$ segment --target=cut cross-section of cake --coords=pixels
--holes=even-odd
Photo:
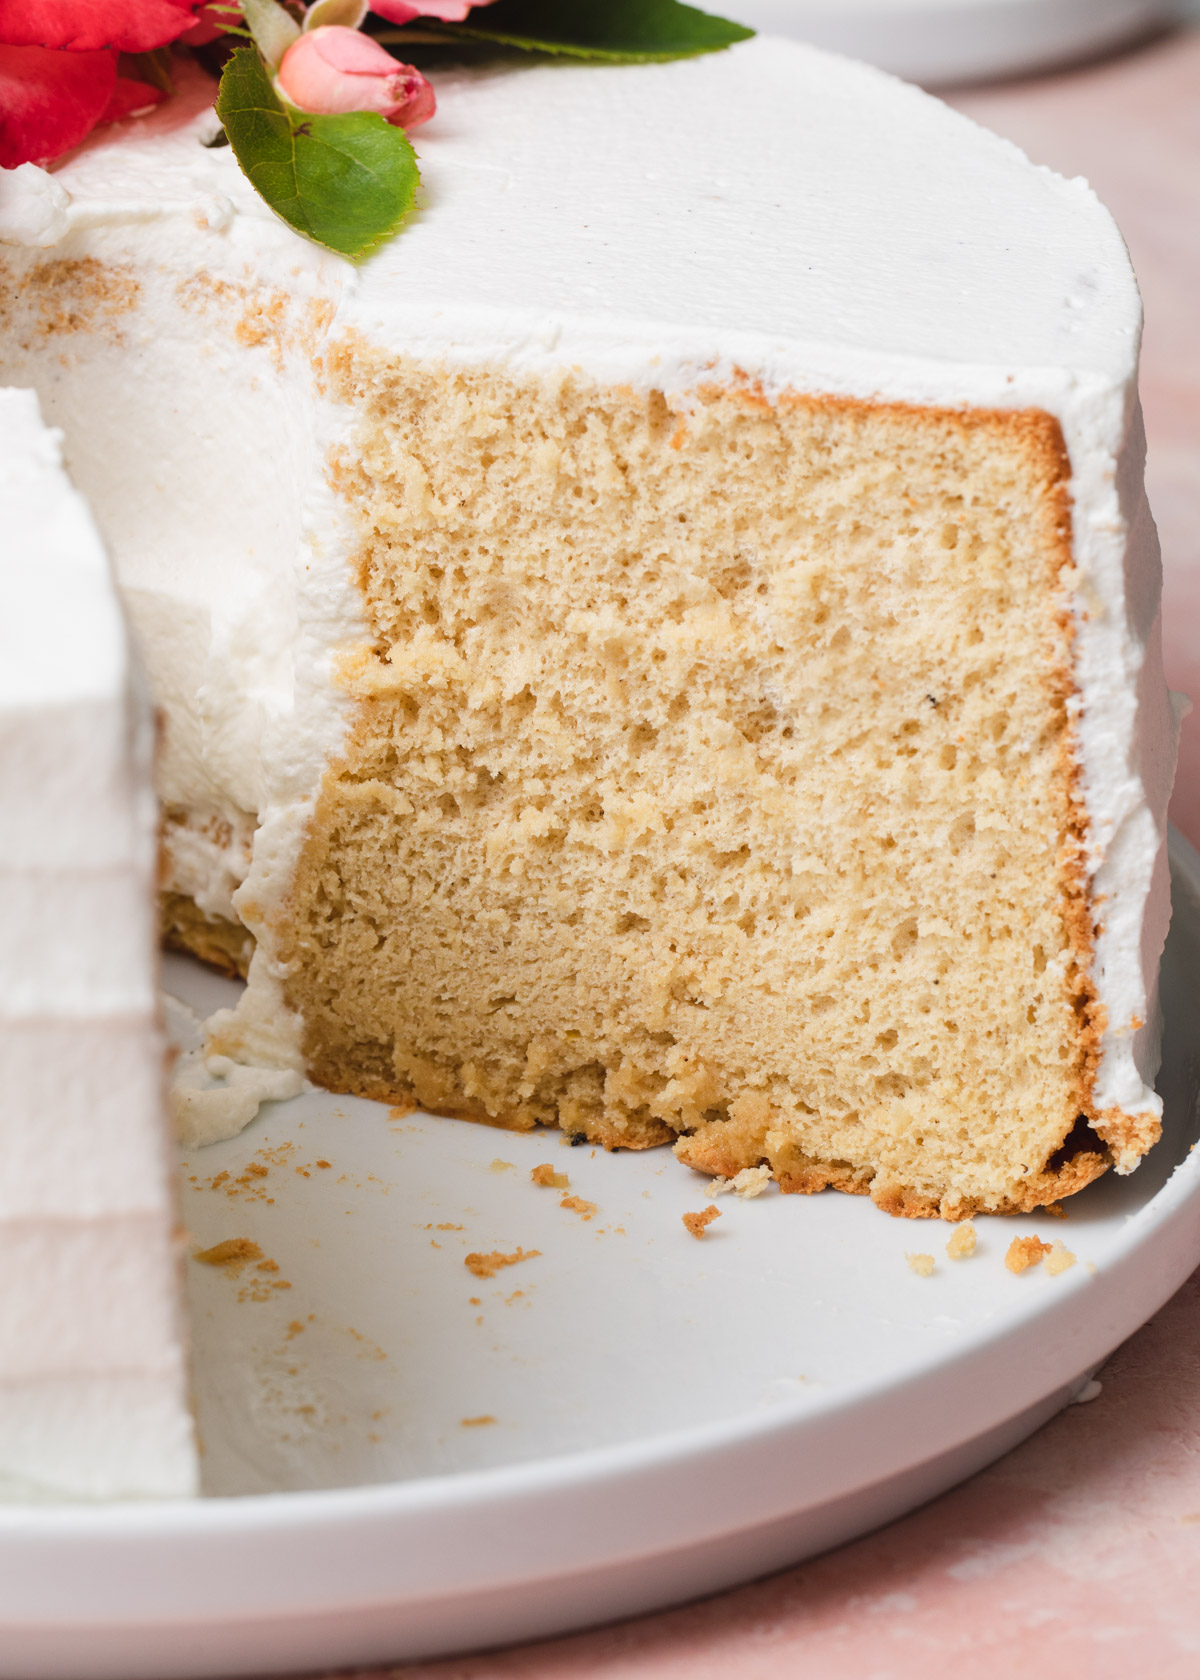
[[[1136,383],[1140,304],[1120,234],[1084,183],[1063,181],[916,90],[796,45],[760,39],[704,60],[623,68],[550,65],[443,76],[438,119],[420,133],[426,200],[409,227],[357,271],[274,222],[213,136],[200,84],[166,115],[92,141],[11,213],[3,360],[42,392],[106,528],[164,711],[170,935],[211,959],[250,969],[244,1005],[213,1028],[216,1049],[296,1065],[332,1089],[632,1148],[672,1140],[691,1166],[722,1175],[765,1163],[786,1191],[838,1186],[907,1215],[1032,1209],[1136,1162],[1159,1134],[1155,980],[1168,909],[1162,840],[1175,741],[1158,649],[1159,560],[1144,497]]]
[[[153,731],[148,702],[132,672],[125,623],[102,546],[86,507],[63,473],[57,437],[43,426],[32,391],[0,390],[0,906],[0,1276],[0,1500],[174,1496],[196,1491],[196,1457],[187,1393],[174,1170],[165,1117],[165,1042],[158,1012],[154,917],[157,816],[151,778]]]

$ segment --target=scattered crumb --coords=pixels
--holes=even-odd
[[[379,1345],[352,1326],[347,1326],[347,1333],[365,1350],[358,1357],[371,1359],[380,1362],[386,1362],[387,1354]]]
[[[258,1244],[247,1238],[235,1238],[221,1242],[208,1249],[194,1252],[193,1259],[210,1266],[225,1268],[235,1272],[240,1271],[248,1262],[261,1260],[265,1257]]]
[[[977,1243],[977,1236],[975,1228],[969,1221],[957,1226],[946,1245],[946,1253],[949,1258],[957,1260],[971,1256],[975,1251]]]
[[[496,1423],[496,1417],[490,1414],[486,1414],[478,1416],[460,1419],[460,1427],[473,1428],[491,1425]]]
[[[731,1178],[719,1178],[712,1181],[709,1186],[710,1195],[716,1196],[733,1191],[742,1199],[753,1199],[765,1191],[771,1181],[771,1169],[767,1164],[744,1168]]]
[[[515,1164],[496,1157],[490,1164],[490,1170],[497,1173],[515,1170]]]
[[[1061,1241],[1056,1239],[1052,1244],[1044,1263],[1046,1272],[1053,1277],[1069,1269],[1076,1263],[1076,1256]]]
[[[441,1222],[435,1228],[440,1231],[461,1231],[465,1229],[463,1225],[450,1222]]]
[[[463,1262],[476,1277],[491,1278],[501,1269],[540,1255],[541,1251],[533,1250],[527,1251],[519,1247],[513,1254],[505,1254],[497,1250],[486,1254],[478,1252],[469,1253]]]
[[[255,1200],[271,1205],[275,1199],[267,1195],[264,1181],[268,1178],[270,1166],[283,1166],[294,1147],[290,1142],[276,1147],[265,1146],[257,1152],[263,1159],[250,1161],[235,1179],[228,1170],[223,1170],[207,1181],[209,1189],[220,1190],[232,1200]]]
[[[574,1195],[564,1195],[560,1200],[560,1207],[580,1214],[585,1221],[590,1220],[597,1211],[597,1204]]]
[[[569,1187],[569,1176],[565,1173],[557,1173],[549,1163],[543,1163],[531,1169],[530,1178],[536,1186],[565,1190]]]
[[[475,1297],[468,1298],[468,1303],[474,1306],[478,1306],[482,1304],[481,1298]]]
[[[910,1269],[919,1276],[928,1277],[934,1273],[935,1267],[935,1260],[933,1256],[925,1253],[912,1252],[905,1254]]]
[[[293,1320],[288,1324],[286,1335],[289,1340],[303,1332],[306,1328],[306,1324],[299,1320]]]
[[[402,1120],[416,1111],[416,1103],[406,1103],[390,1107],[388,1113],[389,1120]]]
[[[685,1213],[682,1217],[682,1221],[688,1231],[693,1237],[700,1239],[704,1236],[707,1228],[714,1220],[720,1217],[720,1210],[711,1204],[700,1212]]]
[[[1014,1238],[1007,1251],[1005,1258],[1005,1267],[1013,1273],[1019,1274],[1041,1262],[1043,1256],[1052,1252],[1052,1245],[1044,1242],[1035,1236],[1023,1238]]]
[[[261,1258],[261,1248],[247,1239],[236,1239],[194,1256],[210,1264],[221,1266],[236,1276],[240,1274],[246,1264],[257,1258],[253,1276],[238,1290],[237,1299],[240,1303],[252,1302],[261,1303],[270,1300],[274,1291],[283,1291],[292,1289],[291,1283],[278,1277],[279,1264],[271,1258]]]
[[[331,1168],[332,1164],[328,1160],[322,1159],[318,1159],[315,1164],[318,1168],[325,1169]]]
[[[525,1292],[518,1288],[505,1298],[505,1304],[512,1304],[514,1301],[525,1298]]]

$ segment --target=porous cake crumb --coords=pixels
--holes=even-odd
[[[1045,1270],[1052,1276],[1056,1276],[1069,1269],[1076,1263],[1076,1256],[1061,1241],[1056,1239],[1044,1261]]]
[[[702,1211],[685,1213],[682,1217],[682,1222],[693,1237],[699,1239],[704,1236],[707,1228],[714,1220],[720,1217],[720,1210],[711,1204]]]
[[[597,1204],[574,1195],[564,1195],[561,1199],[559,1204],[561,1208],[578,1213],[586,1221],[591,1219],[597,1211]]]
[[[968,1257],[976,1251],[977,1235],[972,1222],[966,1222],[957,1226],[946,1245],[946,1255],[953,1260]]]
[[[1005,1267],[1013,1273],[1018,1275],[1031,1267],[1041,1263],[1043,1256],[1052,1253],[1052,1245],[1044,1242],[1035,1236],[1021,1238],[1014,1238],[1007,1251],[1005,1258]]]
[[[835,1186],[910,1217],[1030,1210],[1082,1187],[1110,1164],[1105,1141],[1085,1124],[1097,1038],[1071,754],[1071,639],[1062,602],[1071,560],[1067,458],[1058,424],[1041,412],[914,410],[793,394],[773,405],[738,388],[706,388],[677,408],[660,392],[421,365],[353,342],[330,354],[331,391],[355,407],[358,427],[336,474],[360,524],[358,569],[371,644],[340,667],[357,706],[342,758],[326,773],[306,836],[277,953],[316,1083],[522,1130],[558,1124],[572,1141],[635,1150],[670,1141],[694,1170],[732,1180],[763,1165],[789,1194]],[[610,485],[581,521],[576,491]],[[927,621],[955,627],[931,640]]]
[[[906,1256],[909,1267],[916,1274],[923,1277],[931,1276],[935,1269],[935,1261],[933,1256],[926,1253],[910,1253]]]
[[[536,1186],[565,1190],[569,1187],[569,1176],[565,1173],[557,1173],[549,1163],[542,1163],[532,1169],[530,1173],[530,1179]]]

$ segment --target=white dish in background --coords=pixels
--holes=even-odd
[[[1184,9],[1181,0],[728,0],[727,14],[763,32],[792,36],[870,62],[906,79],[932,87],[1022,75],[1075,63],[1125,45],[1136,37],[1180,18]]]
[[[944,1257],[949,1226],[887,1219],[867,1201],[846,1196],[721,1198],[722,1218],[696,1243],[680,1216],[707,1203],[707,1185],[663,1153],[611,1155],[564,1146],[558,1134],[520,1135],[416,1115],[393,1121],[382,1106],[318,1093],[266,1110],[242,1137],[198,1153],[186,1170],[185,1217],[194,1247],[247,1237],[280,1269],[230,1273],[190,1262],[207,1499],[188,1503],[0,1508],[0,1676],[128,1680],[289,1672],[422,1656],[540,1636],[682,1600],[764,1574],[900,1515],[995,1458],[1063,1406],[1101,1360],[1171,1294],[1200,1260],[1200,1154],[1194,1155],[1200,998],[1200,858],[1174,837],[1175,917],[1164,970],[1166,1138],[1136,1175],[1106,1178],[1070,1203],[1070,1218],[980,1219],[978,1253],[958,1263]],[[1079,1261],[1063,1275],[1007,1273],[1002,1257],[1014,1234],[1062,1237]],[[186,962],[172,962],[169,984],[204,1010],[229,993],[225,984]],[[542,1161],[570,1175],[570,1193],[597,1204],[590,1220],[528,1177]],[[521,1247],[541,1253],[482,1279],[464,1265],[466,1254]],[[909,1250],[936,1256],[936,1274],[921,1278],[905,1262]]]

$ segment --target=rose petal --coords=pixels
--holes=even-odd
[[[148,110],[161,103],[167,96],[164,90],[139,81],[118,77],[108,103],[98,120],[98,125],[112,123]]]
[[[223,6],[202,5],[196,10],[195,21],[179,39],[185,46],[206,46],[242,23],[240,13]]]
[[[321,59],[339,72],[361,75],[393,75],[398,67],[398,62],[378,41],[355,30],[340,26],[327,26],[314,29],[309,37]]]
[[[18,46],[40,46],[81,52],[111,48],[132,53],[151,50],[175,40],[193,25],[196,0],[0,0],[0,43]]]
[[[57,52],[40,47],[0,45],[0,167],[12,169],[23,163],[50,160],[81,142],[96,124],[109,103],[116,81],[116,55],[110,52]]]
[[[397,24],[403,24],[419,17],[428,17],[447,22],[463,22],[474,7],[491,4],[494,0],[410,0],[371,0],[370,10],[387,20]]]

